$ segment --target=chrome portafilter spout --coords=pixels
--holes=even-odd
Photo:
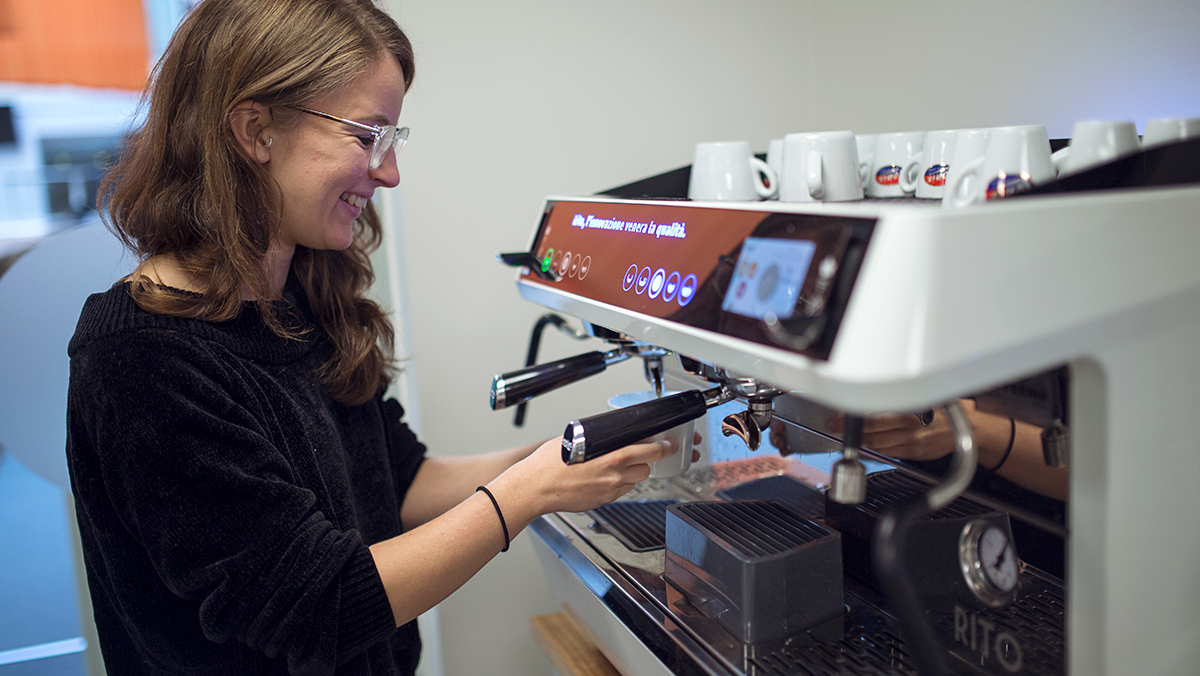
[[[763,431],[768,429],[773,417],[773,400],[785,392],[772,386],[751,378],[742,377],[731,373],[722,368],[680,355],[680,366],[685,372],[721,386],[728,392],[731,398],[744,398],[747,402],[747,410],[728,415],[722,421],[721,430],[724,436],[737,436],[743,440],[751,451],[757,450],[761,443]]]
[[[761,444],[762,432],[769,427],[773,414],[773,399],[781,393],[770,389],[770,392],[754,395],[747,398],[748,403],[745,411],[728,415],[723,419],[721,429],[724,436],[739,436],[751,451],[757,450]]]
[[[945,480],[925,493],[902,502],[879,518],[871,549],[875,573],[901,625],[902,633],[910,647],[920,675],[942,676],[948,673],[945,662],[923,610],[904,556],[908,532],[915,522],[946,506],[963,493],[973,478],[977,460],[977,452],[969,423],[959,404],[953,401],[946,410],[955,438],[955,449],[952,455],[950,472]]]
[[[841,504],[860,504],[865,500],[866,486],[866,469],[862,462],[858,459],[862,441],[863,417],[847,415],[845,421],[842,456],[832,467],[830,488],[827,493],[830,499]]]
[[[658,351],[641,354],[643,361],[644,374],[654,393],[656,398],[662,397],[664,390],[664,374],[663,356],[667,353],[663,349]]]

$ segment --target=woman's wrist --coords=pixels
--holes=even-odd
[[[972,425],[975,436],[977,451],[977,463],[980,468],[996,471],[1002,463],[1008,461],[1004,458],[1006,451],[1011,453],[1009,444],[1014,438],[1015,425],[1008,416],[1004,416],[988,413],[983,413],[976,410],[972,414]]]

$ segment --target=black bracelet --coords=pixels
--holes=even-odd
[[[505,519],[496,499],[489,489],[484,486],[478,486],[475,492],[483,491],[491,501],[499,518],[503,531],[505,541],[505,545],[501,552],[507,552],[511,543]]]
[[[1003,466],[1008,459],[1013,449],[1015,442],[1015,434],[1016,432],[1015,419],[1010,416],[1010,440],[1000,462],[993,468],[988,471],[995,473]]]

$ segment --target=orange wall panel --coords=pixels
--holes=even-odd
[[[70,83],[84,86],[141,90],[149,72],[147,32],[141,0],[0,0],[0,80],[47,83]]]

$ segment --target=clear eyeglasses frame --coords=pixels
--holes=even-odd
[[[410,127],[398,127],[390,125],[382,126],[369,125],[322,112],[298,106],[289,106],[296,110],[316,116],[332,120],[369,132],[374,140],[369,162],[369,169],[373,171],[379,168],[388,150],[394,147],[397,157],[402,151],[410,134]]]

